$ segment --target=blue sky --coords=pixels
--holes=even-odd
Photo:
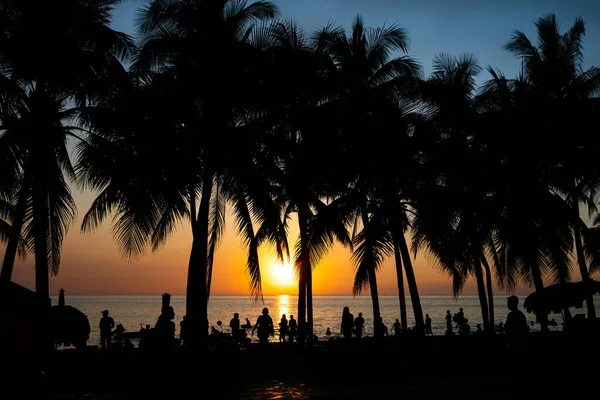
[[[456,55],[467,52],[475,54],[484,68],[490,65],[511,77],[517,73],[519,65],[513,56],[503,49],[503,45],[508,41],[512,32],[517,29],[525,32],[532,41],[536,41],[535,20],[545,13],[555,13],[565,31],[571,26],[577,16],[581,16],[588,26],[585,41],[585,66],[600,66],[600,1],[590,0],[503,0],[499,1],[481,0],[422,0],[418,1],[396,0],[272,0],[279,7],[282,18],[294,20],[309,32],[331,22],[347,27],[357,14],[361,14],[367,25],[375,27],[395,23],[407,29],[411,40],[410,54],[421,62],[425,72],[429,74],[434,56],[443,52]],[[133,25],[136,11],[143,2],[139,0],[124,0],[116,11],[113,27],[133,35]],[[479,79],[488,79],[487,72],[483,71]]]

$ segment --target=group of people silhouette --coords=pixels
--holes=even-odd
[[[347,339],[354,337],[359,339],[362,338],[365,332],[365,320],[361,311],[355,319],[354,316],[350,311],[349,307],[345,306],[343,309],[340,330],[343,337]],[[374,325],[375,337],[388,336],[388,327],[383,323],[383,319],[380,315]]]
[[[153,329],[148,325],[140,330],[140,347],[170,348],[175,345],[175,314],[170,304],[170,294],[164,293],[161,313]],[[267,346],[270,337],[275,336],[276,331],[273,319],[269,314],[269,309],[265,306],[253,326],[247,317],[243,325],[237,312],[229,322],[230,335],[237,344],[248,344],[252,341],[248,337],[246,330],[251,328],[251,337],[256,333],[261,347]],[[524,348],[526,340],[526,335],[529,329],[525,315],[518,307],[519,299],[515,296],[509,296],[507,300],[508,314],[504,325],[501,321],[499,332],[506,335],[507,346],[511,348]],[[356,338],[361,339],[365,334],[365,320],[361,311],[355,319],[349,307],[345,306],[342,313],[340,332],[345,339]],[[298,338],[298,323],[292,314],[288,317],[283,313],[278,323],[279,343],[292,343]],[[462,307],[453,316],[448,309],[445,316],[446,326],[446,335],[454,335],[454,323],[459,335],[470,335],[470,327]],[[116,332],[114,319],[110,316],[108,310],[103,310],[99,325],[102,350],[111,348],[111,338]],[[388,336],[388,329],[380,315],[374,325],[374,337]],[[185,347],[187,340],[187,321],[185,315],[180,323],[179,344]],[[432,319],[426,313],[424,330],[425,336],[433,336],[432,325]],[[404,333],[400,322],[397,318],[392,326],[392,331],[396,337]],[[212,335],[224,335],[221,321],[217,321],[220,330],[211,327]],[[483,333],[481,325],[477,323],[477,333]],[[327,327],[326,336],[330,337],[332,333],[331,329]],[[130,341],[126,339],[125,347],[133,347]]]

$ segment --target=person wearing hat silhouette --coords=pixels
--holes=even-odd
[[[112,330],[115,326],[113,318],[109,316],[109,311],[105,309],[102,313],[102,317],[99,324],[100,331],[101,345],[101,349],[106,349],[110,347],[111,338],[112,334]]]

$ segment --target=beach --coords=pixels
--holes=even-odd
[[[506,348],[503,336],[488,337],[475,335],[446,337],[402,338],[388,337],[379,341],[369,338],[347,342],[343,340],[322,341],[311,348],[302,348],[285,343],[270,343],[264,354],[256,343],[242,349],[216,348],[197,353],[181,348],[165,353],[155,353],[138,349],[105,351],[92,348],[79,352],[72,350],[52,352],[41,382],[24,388],[51,399],[145,399],[154,398],[175,399],[198,398],[241,399],[328,399],[413,398],[448,399],[562,398],[583,395],[594,368],[585,367],[600,354],[595,345],[578,352],[574,346],[583,344],[587,338],[579,336],[579,342],[563,333],[529,334],[528,348],[520,352],[512,352]]]

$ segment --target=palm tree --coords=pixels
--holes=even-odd
[[[346,227],[351,214],[346,202],[338,199],[340,190],[345,184],[340,173],[340,164],[333,155],[339,154],[341,142],[337,123],[339,119],[332,101],[337,94],[329,77],[335,67],[327,56],[319,53],[301,29],[292,21],[278,21],[265,28],[270,35],[271,42],[262,59],[263,78],[261,89],[256,95],[256,103],[261,110],[266,110],[257,119],[269,135],[265,155],[269,155],[275,162],[277,169],[269,173],[276,188],[276,200],[283,208],[283,218],[286,223],[292,214],[296,215],[300,232],[296,243],[295,266],[298,277],[298,303],[299,345],[305,345],[305,338],[311,338],[313,333],[312,270],[331,247],[336,239],[345,245],[351,245]],[[307,340],[308,345],[312,346],[312,340]]]
[[[157,101],[154,117],[163,116],[159,122],[146,112],[135,107],[128,109],[126,97],[112,99],[122,106],[118,117],[121,122],[129,111],[140,118],[155,122],[150,131],[162,129],[173,138],[169,145],[151,143],[136,127],[127,133],[113,125],[104,126],[96,117],[94,121],[100,130],[96,143],[90,143],[88,149],[104,144],[114,147],[109,138],[115,135],[126,142],[133,140],[132,146],[151,146],[144,152],[140,151],[140,165],[156,164],[151,167],[164,180],[155,183],[145,192],[136,182],[148,178],[147,172],[136,168],[138,176],[119,177],[114,170],[85,161],[82,166],[92,183],[101,193],[88,214],[91,226],[96,225],[111,211],[117,211],[122,216],[115,226],[117,237],[126,253],[136,256],[143,253],[148,244],[157,249],[173,230],[175,221],[185,218],[191,222],[193,240],[188,271],[186,312],[190,330],[190,346],[203,347],[207,342],[207,310],[212,272],[212,260],[223,225],[224,199],[231,200],[236,209],[239,230],[243,232],[249,250],[248,261],[253,296],[258,300],[261,288],[257,249],[261,241],[277,236],[277,223],[258,232],[252,218],[258,216],[258,222],[278,219],[277,209],[267,211],[270,191],[254,191],[255,196],[249,204],[250,178],[260,177],[253,163],[259,148],[247,120],[247,109],[255,81],[248,76],[257,50],[251,43],[253,39],[253,23],[275,17],[277,10],[271,3],[259,1],[249,5],[244,1],[195,1],[155,0],[140,10],[137,27],[142,39],[132,67],[142,85],[133,89],[135,99],[147,92]],[[121,197],[119,190],[123,185],[129,190]],[[277,248],[283,251],[286,245],[279,243]],[[240,95],[223,96],[222,93],[235,93]],[[206,62],[207,53],[212,62]],[[102,157],[96,153],[89,157]]]
[[[515,31],[505,48],[521,60],[522,74],[514,80],[508,82],[496,73],[494,81],[501,84],[504,100],[498,107],[510,108],[512,128],[504,131],[504,141],[514,143],[511,138],[528,136],[527,144],[513,148],[503,147],[508,192],[503,194],[508,206],[504,215],[519,225],[509,229],[513,238],[503,235],[503,239],[512,241],[512,245],[505,244],[504,250],[512,250],[505,260],[518,262],[520,274],[535,285],[536,291],[543,288],[544,270],[552,273],[554,281],[563,282],[569,280],[569,259],[574,240],[579,269],[583,280],[587,281],[589,277],[581,241],[581,220],[579,216],[579,204],[585,203],[586,194],[596,186],[595,170],[580,164],[596,146],[586,127],[591,109],[590,97],[598,93],[600,71],[594,67],[584,71],[582,64],[582,40],[585,33],[585,24],[579,17],[567,32],[560,34],[558,21],[552,13],[537,19],[538,45],[534,46],[523,32]],[[560,195],[572,210],[568,218],[556,194]],[[587,303],[591,315],[595,315],[591,297]],[[519,205],[510,199],[518,193],[520,200]],[[541,320],[545,330],[545,316],[539,316]],[[506,120],[498,126],[508,127]],[[562,225],[557,226],[559,217]]]
[[[67,182],[75,176],[68,152],[67,144],[71,138],[77,139],[77,128],[73,122],[77,115],[77,106],[94,101],[112,87],[110,83],[114,75],[125,71],[118,58],[125,59],[133,45],[128,36],[112,30],[109,26],[111,13],[118,1],[100,0],[70,0],[54,4],[35,4],[28,2],[12,2],[1,10],[6,13],[2,19],[11,19],[13,23],[2,39],[1,51],[3,83],[2,131],[3,153],[12,152],[9,181],[19,180],[15,214],[2,268],[3,288],[10,279],[21,234],[30,242],[35,255],[36,290],[39,307],[39,344],[45,348],[45,318],[49,302],[49,273],[58,274],[62,240],[75,215],[75,206]],[[55,60],[50,65],[46,62],[50,59]]]
[[[423,108],[427,121],[419,126],[416,135],[430,137],[430,145],[424,149],[435,155],[425,167],[437,172],[438,189],[452,197],[445,201],[452,206],[440,208],[429,204],[433,188],[426,184],[417,193],[419,200],[416,205],[418,212],[414,221],[416,232],[414,239],[415,249],[426,245],[443,268],[454,275],[453,286],[455,296],[460,292],[467,276],[475,275],[485,331],[493,329],[493,287],[492,272],[486,256],[496,254],[496,247],[493,239],[497,226],[497,217],[501,209],[496,199],[495,176],[495,165],[489,161],[490,145],[483,134],[485,121],[480,114],[476,89],[475,77],[480,70],[476,58],[470,55],[455,57],[440,55],[434,61],[434,70],[431,77],[421,85]],[[441,210],[448,215],[440,215]],[[435,218],[427,215],[433,213]]]
[[[404,29],[396,25],[378,28],[367,28],[360,14],[353,20],[349,36],[342,28],[329,25],[316,34],[317,50],[329,55],[337,68],[333,78],[340,93],[334,103],[342,116],[341,123],[349,160],[360,160],[360,167],[356,166],[352,191],[356,193],[356,211],[362,230],[355,238],[355,252],[352,258],[357,268],[353,293],[359,294],[368,281],[372,300],[374,321],[378,320],[380,315],[376,274],[376,270],[383,260],[393,252],[400,251],[399,262],[404,261],[418,329],[423,327],[423,318],[415,280],[408,252],[402,253],[402,243],[407,250],[403,227],[392,236],[385,229],[381,229],[383,221],[374,219],[373,192],[376,181],[381,185],[394,185],[394,189],[389,189],[394,202],[400,197],[392,192],[399,189],[393,179],[383,183],[382,177],[398,166],[392,162],[394,155],[385,152],[399,149],[396,145],[398,137],[405,144],[408,136],[406,123],[403,119],[403,106],[407,101],[406,97],[420,72],[420,67],[414,59],[405,55],[392,58],[392,54],[397,51],[406,53],[408,49],[408,36]],[[402,266],[398,264],[399,296],[403,295]],[[398,129],[398,135],[390,135],[390,126]],[[404,218],[390,218],[401,225]],[[363,140],[366,133],[370,139],[367,143]],[[404,214],[398,201],[399,215]],[[395,138],[396,142],[389,142],[390,138]],[[401,298],[401,314],[403,301]]]

